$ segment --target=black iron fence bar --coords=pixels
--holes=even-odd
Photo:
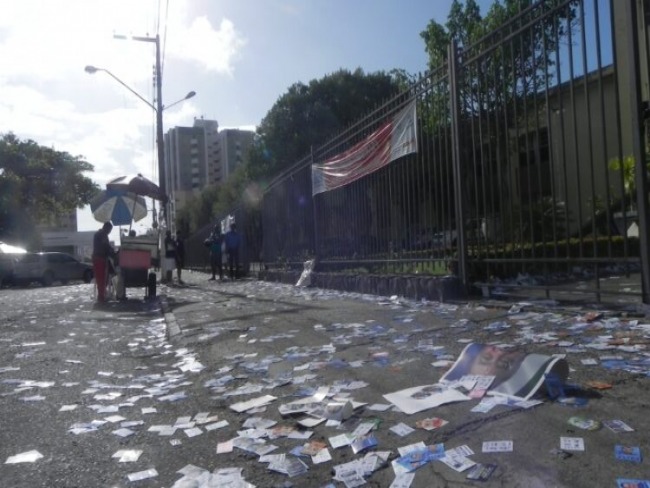
[[[591,109],[589,84],[588,80],[589,74],[587,55],[587,45],[586,30],[584,1],[580,2],[579,7],[581,26],[582,66],[584,77],[583,89],[585,100],[585,113],[587,128],[587,133],[588,143],[585,148],[587,156],[587,161],[591,161],[589,168],[590,185],[591,193],[590,198],[592,203],[589,216],[592,224],[592,234],[595,235],[596,223],[595,203],[596,199],[595,189],[596,185],[595,178],[595,170],[593,162],[593,132],[592,130],[593,124],[591,116]],[[597,254],[597,243],[596,239],[592,239],[592,252]],[[596,44],[600,44],[600,39],[596,38]],[[600,70],[600,65],[597,69]]]
[[[601,130],[600,135],[603,154],[609,156],[609,145],[607,139],[606,122],[606,110],[603,77],[603,70],[600,22],[599,1],[595,0],[592,3],[594,14],[595,35],[597,40],[596,49],[596,53],[598,76],[598,87],[600,98],[600,111],[599,116],[602,123],[600,124]],[[610,190],[609,173],[606,169],[604,172],[605,178],[605,202],[610,202]],[[607,254],[612,255],[613,251],[611,239],[612,235],[611,227],[607,226],[608,245]],[[605,211],[607,222],[611,222],[612,218],[610,205],[605,205]],[[597,200],[594,195],[593,205],[594,211],[594,222],[596,222]],[[617,88],[614,93],[618,93]],[[616,75],[614,78],[616,84]]]
[[[649,188],[648,184],[647,165],[644,140],[645,125],[642,113],[643,107],[640,98],[641,92],[639,58],[639,29],[627,28],[626,33],[626,39],[628,59],[630,66],[630,75],[629,94],[631,106],[632,136],[632,148],[635,161],[635,182],[637,205],[639,214],[640,230],[639,234],[640,244],[640,254],[642,269],[642,291],[644,303],[650,303],[650,250],[648,246],[648,237],[647,232],[650,228],[648,201],[648,194]],[[637,6],[635,1],[626,2],[625,16],[629,26],[637,25]]]
[[[457,66],[459,54],[457,44],[455,40],[450,44],[448,51],[450,89],[450,110],[452,122],[451,126],[452,134],[452,153],[455,205],[456,235],[458,250],[458,264],[457,274],[464,287],[468,288],[467,251],[465,236],[465,207],[463,191],[465,184],[461,154],[460,105],[458,70]]]

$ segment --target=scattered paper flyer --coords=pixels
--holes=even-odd
[[[617,481],[617,488],[650,488],[650,479],[643,480],[639,479],[627,479],[619,478],[615,481]]]
[[[575,416],[569,418],[568,423],[573,426],[585,430],[594,431],[600,429],[601,423],[595,420],[588,419],[583,417]]]
[[[602,422],[607,428],[616,433],[630,432],[634,431],[634,429],[621,420],[607,420]]]
[[[393,406],[390,404],[382,404],[376,403],[366,407],[367,410],[376,411],[381,411],[379,412],[385,411],[391,408]]]
[[[133,473],[127,475],[128,480],[132,482],[137,481],[148,479],[158,476],[158,472],[154,468],[142,471]]]
[[[229,453],[233,451],[234,446],[233,439],[223,442],[217,444],[216,453],[218,454]]]
[[[245,412],[245,411],[268,404],[276,400],[276,397],[269,395],[266,395],[246,401],[237,403],[230,405],[230,409],[231,409],[239,413]]]
[[[143,451],[141,450],[119,450],[112,455],[112,458],[117,458],[119,463],[132,462],[136,462],[139,458]]]
[[[414,471],[432,461],[441,459],[445,455],[444,444],[436,444],[410,451],[393,461],[393,467],[396,474],[400,472],[409,472]]]
[[[641,452],[639,447],[632,447],[620,445],[615,445],[615,456],[617,460],[635,463],[641,463],[642,459]]]
[[[447,421],[437,417],[431,417],[433,418],[428,418],[416,421],[416,427],[429,431],[437,429],[449,423]]]
[[[467,457],[475,453],[467,446],[461,446],[444,452],[444,456],[439,460],[448,466],[458,472],[462,472],[474,466],[477,463]]]
[[[480,481],[487,481],[496,469],[498,465],[494,464],[481,464],[479,463],[470,468],[467,474],[466,478],[471,480]]]
[[[398,435],[403,437],[410,434],[416,430],[407,425],[403,423],[400,423],[388,429]]]
[[[328,439],[332,448],[336,449],[342,447],[350,445],[355,439],[351,434],[345,433],[340,435],[332,437]]]
[[[5,462],[5,464],[28,463],[33,463],[44,456],[36,450],[27,451],[22,453],[11,456],[9,456]]]
[[[323,448],[316,454],[312,456],[311,457],[313,463],[315,464],[319,464],[333,460],[332,459],[331,454],[327,448]]]
[[[502,441],[487,441],[483,442],[482,447],[482,453],[507,452],[513,452],[513,441],[507,440]]]
[[[354,454],[356,454],[367,449],[373,448],[378,444],[377,440],[373,434],[367,434],[362,436],[356,437],[350,445]]]
[[[573,451],[585,451],[584,438],[569,437],[560,437],[560,448],[564,450]]]
[[[229,425],[228,421],[226,420],[222,420],[217,422],[211,423],[204,425],[204,427],[206,431],[210,431],[223,428]]]
[[[455,389],[450,389],[440,384],[434,384],[415,387],[384,395],[384,398],[394,404],[403,412],[408,415],[449,403],[470,400],[468,396]]]

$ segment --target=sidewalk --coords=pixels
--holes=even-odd
[[[647,352],[650,329],[639,314],[581,306],[559,307],[546,300],[518,304],[490,301],[459,303],[426,302],[314,289],[251,280],[211,282],[206,274],[185,272],[185,286],[160,287],[170,341],[196,353],[200,366],[195,383],[203,386],[214,401],[219,417],[229,424],[218,432],[218,466],[242,467],[245,479],[258,486],[281,486],[287,476],[272,468],[289,469],[291,486],[324,486],[331,482],[336,465],[364,460],[376,468],[364,472],[358,464],[344,465],[350,486],[364,478],[378,486],[391,486],[396,475],[392,467],[377,469],[383,462],[347,446],[334,448],[339,438],[373,422],[373,452],[390,451],[390,461],[399,456],[397,449],[415,443],[444,444],[444,449],[460,448],[472,462],[497,466],[485,486],[615,487],[619,478],[647,479],[650,471],[645,460],[638,464],[616,460],[615,445],[635,446],[648,453],[650,424],[645,405],[650,358]],[[437,382],[469,342],[522,347],[529,353],[565,354],[571,369],[569,382],[577,387],[575,397],[586,404],[574,408],[541,396],[542,405],[527,409],[498,404],[485,413],[472,412],[478,401],[453,403],[408,416],[390,405],[382,395]],[[321,424],[308,428],[300,425],[296,416],[279,414],[280,407],[320,391],[352,401],[355,414],[339,426]],[[428,463],[407,477],[400,477],[401,486],[427,487],[432,486],[467,486],[466,474],[438,461]],[[484,441],[512,441],[512,452],[481,453]],[[585,450],[561,450],[560,437],[580,438]],[[635,430],[621,434],[604,427],[602,421],[620,420]],[[436,417],[447,423],[431,432],[417,427],[417,422]],[[597,421],[597,430],[577,429],[575,417]],[[288,437],[269,436],[271,426],[283,426]],[[265,451],[288,455],[283,459],[258,457]],[[300,456],[301,445],[306,452],[317,451],[318,457]],[[251,400],[237,412],[232,408]]]

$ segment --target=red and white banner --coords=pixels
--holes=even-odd
[[[346,151],[320,164],[312,164],[312,195],[339,188],[357,180],[385,166],[389,163],[401,157],[411,153],[417,152],[417,141],[416,104],[413,100],[406,107],[396,114],[377,130],[365,139]]]

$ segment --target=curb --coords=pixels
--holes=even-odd
[[[182,332],[175,317],[174,313],[169,311],[169,306],[166,297],[161,297],[161,307],[165,321],[166,327],[166,339],[171,340],[182,333]]]
[[[464,288],[459,278],[452,276],[380,275],[365,275],[338,273],[312,273],[311,286],[318,288],[371,294],[381,296],[389,296],[396,295],[416,300],[425,299],[443,302],[450,301],[464,300],[468,297],[468,293]],[[259,274],[260,280],[290,284],[295,284],[302,274],[297,271],[275,271],[267,270]]]

